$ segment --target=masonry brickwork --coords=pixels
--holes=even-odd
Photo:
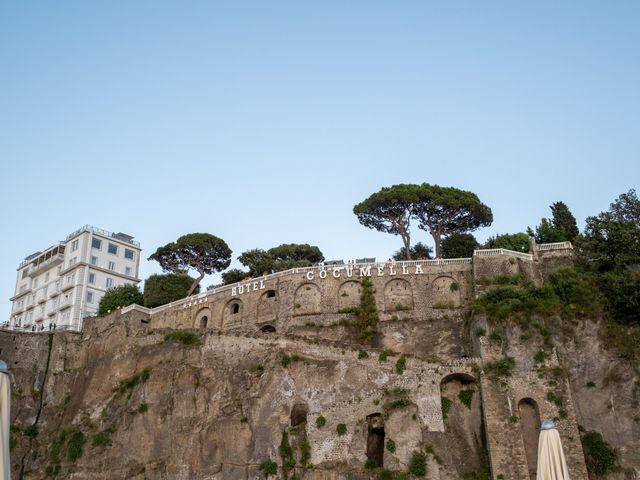
[[[506,332],[506,343],[496,344],[487,335],[474,336],[474,329],[490,330],[485,318],[468,310],[475,297],[490,287],[485,280],[500,275],[522,274],[538,284],[554,269],[573,261],[570,247],[527,255],[502,252],[466,260],[303,268],[209,291],[153,310],[131,305],[104,318],[86,319],[82,333],[33,334],[0,332],[1,353],[14,372],[14,389],[20,392],[11,418],[16,425],[40,423],[43,434],[53,434],[62,421],[83,428],[91,424],[109,425],[121,450],[93,452],[102,463],[121,461],[108,475],[89,459],[63,467],[83,478],[123,478],[137,468],[146,473],[131,478],[183,478],[236,479],[262,478],[258,464],[269,457],[279,463],[278,478],[286,478],[278,447],[283,432],[292,426],[293,411],[306,416],[303,432],[291,431],[309,444],[311,469],[301,468],[300,455],[294,471],[304,479],[372,478],[362,468],[371,454],[371,418],[396,447],[380,453],[385,469],[407,470],[413,452],[429,444],[436,453],[428,456],[429,479],[459,479],[464,472],[481,468],[487,457],[493,479],[526,480],[536,471],[531,465],[532,419],[556,418],[572,478],[587,478],[571,391],[554,352],[542,366],[555,375],[541,377],[531,346],[518,343],[518,329]],[[371,278],[380,319],[376,336],[369,343],[356,336],[343,309],[359,305],[363,277]],[[151,379],[127,401],[153,405],[146,417],[131,418],[131,427],[123,427],[117,408],[124,408],[112,390],[120,381],[146,367],[152,369]],[[186,328],[202,334],[202,345],[178,351],[165,341],[165,332]],[[483,372],[483,365],[507,355],[517,359],[513,376],[498,381]],[[44,472],[47,461],[25,455],[17,469]],[[468,406],[457,399],[470,394]],[[344,423],[344,435],[336,433],[339,425]],[[147,445],[143,454],[135,444]]]

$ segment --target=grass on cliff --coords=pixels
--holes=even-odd
[[[145,383],[150,377],[150,368],[145,368],[140,372],[131,376],[120,381],[117,387],[114,388],[114,392],[115,392],[119,395],[124,394],[126,391],[128,394],[128,398],[130,398],[134,387],[141,383]]]
[[[173,341],[181,344],[184,346],[197,346],[201,344],[200,336],[196,333],[188,331],[182,330],[176,330],[166,334],[165,337],[165,341]]]

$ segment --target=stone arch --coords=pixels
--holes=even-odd
[[[368,430],[366,450],[367,463],[373,467],[383,467],[383,462],[385,441],[384,418],[381,413],[376,412],[366,416]]]
[[[338,308],[341,309],[351,307],[360,306],[360,301],[361,287],[360,282],[354,280],[350,280],[341,284],[338,290]]]
[[[431,306],[435,306],[455,308],[461,306],[460,284],[453,277],[447,276],[439,276],[431,283],[431,293],[430,297],[431,302]]]
[[[234,326],[241,325],[242,321],[242,316],[243,304],[241,300],[237,298],[235,298],[229,301],[228,301],[224,308],[223,313],[223,317],[222,321],[223,327],[230,327]]]
[[[407,280],[399,278],[390,279],[385,285],[384,290],[384,305],[385,311],[390,312],[400,310],[413,309],[414,303],[412,286]]]
[[[296,289],[294,297],[294,304],[293,315],[300,315],[321,313],[321,299],[322,297],[320,288],[314,283],[305,283]]]
[[[307,404],[303,402],[301,402],[294,404],[291,411],[290,418],[291,426],[294,427],[299,425],[307,421],[307,418],[309,409]]]
[[[197,313],[194,318],[193,328],[199,328],[204,329],[212,327],[211,322],[212,317],[211,314],[211,310],[207,307],[200,309]]]
[[[270,324],[266,324],[266,325],[261,326],[259,330],[262,333],[275,333],[276,331],[276,327]]]
[[[529,474],[530,478],[535,480],[536,476],[537,464],[538,444],[540,428],[540,416],[537,402],[531,398],[526,397],[521,399],[518,403],[518,409],[520,428],[521,433],[525,449]]]
[[[257,311],[257,315],[258,321],[266,319],[272,319],[276,317],[278,313],[278,298],[277,294],[275,290],[268,290],[261,295],[258,301]]]

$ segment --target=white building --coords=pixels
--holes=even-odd
[[[101,299],[107,289],[126,284],[136,284],[140,282],[138,275],[141,249],[139,243],[134,241],[132,236],[122,233],[113,233],[87,225],[70,234],[64,241],[54,245],[42,252],[37,252],[27,257],[19,266],[14,296],[10,299],[12,303],[12,311],[8,327],[36,331],[48,330],[53,327],[77,330],[81,330],[83,317],[95,315]]]

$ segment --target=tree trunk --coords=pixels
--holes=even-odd
[[[404,245],[405,255],[406,260],[411,260],[410,247],[410,238],[408,234],[402,236],[403,241]]]
[[[204,272],[200,272],[199,271],[200,275],[198,278],[195,278],[186,296],[188,297],[192,295],[193,291],[196,289],[200,282],[204,277]]]
[[[435,248],[435,258],[438,259],[442,258],[441,234],[439,231],[438,231],[432,232],[432,236],[434,240]]]

